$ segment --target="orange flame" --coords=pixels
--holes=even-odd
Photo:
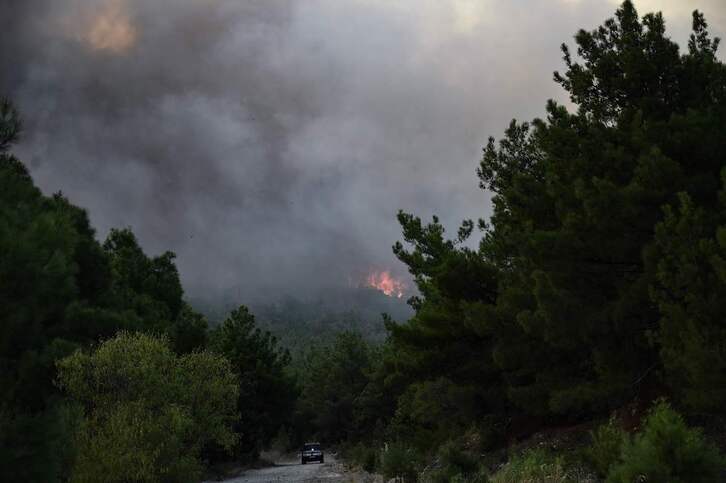
[[[368,275],[366,281],[368,287],[378,290],[388,296],[393,297],[402,298],[406,289],[405,283],[392,277],[389,271],[385,270],[386,271],[375,271]]]

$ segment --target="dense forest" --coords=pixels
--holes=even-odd
[[[257,326],[275,335],[283,346],[290,350],[295,355],[299,354],[312,344],[331,341],[337,333],[351,331],[359,333],[369,342],[380,343],[384,341],[387,334],[381,314],[385,313],[395,320],[406,320],[412,315],[413,311],[403,298],[390,297],[372,287],[347,287],[334,290],[326,290],[323,296],[312,299],[300,298],[290,295],[277,295],[273,302],[258,302],[252,301],[246,305],[255,316]],[[236,305],[232,296],[209,298],[192,298],[189,303],[206,317],[211,325],[219,324]]]
[[[0,398],[0,479],[4,481],[199,481],[208,466],[227,461],[252,462],[273,442],[290,450],[313,438],[340,449],[346,460],[369,471],[413,481],[601,481],[714,482],[723,480],[726,389],[726,67],[716,56],[720,41],[709,34],[705,17],[694,11],[692,36],[683,50],[667,36],[662,14],[639,15],[628,0],[600,28],[576,33],[576,52],[563,44],[564,71],[553,78],[569,95],[572,107],[548,101],[544,119],[510,123],[500,141],[490,137],[476,172],[479,186],[492,195],[493,214],[489,219],[466,220],[451,238],[435,216],[430,223],[405,211],[398,214],[403,236],[392,250],[413,276],[419,293],[408,301],[414,313],[407,321],[383,315],[384,333],[372,326],[361,330],[353,314],[318,324],[330,334],[300,342],[289,328],[310,318],[301,304],[261,309],[264,331],[246,306],[235,307],[212,324],[186,301],[172,252],[147,256],[130,228],[115,229],[99,242],[86,212],[59,193],[46,197],[10,149],[22,133],[20,117],[8,100],[0,104]],[[585,439],[575,444],[518,445],[542,434],[566,434],[578,427]]]

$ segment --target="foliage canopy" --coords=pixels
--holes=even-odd
[[[114,338],[104,342],[91,354],[78,351],[58,362],[58,379],[61,386],[82,409],[84,415],[77,432],[77,454],[72,473],[72,481],[84,482],[107,481],[148,481],[181,482],[196,481],[201,475],[200,451],[211,442],[231,450],[236,438],[230,427],[236,416],[237,380],[228,361],[222,357],[208,352],[197,352],[181,356],[176,356],[165,340],[146,335],[122,332]]]

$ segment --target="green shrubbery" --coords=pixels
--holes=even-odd
[[[423,459],[412,447],[400,442],[394,442],[386,445],[381,452],[380,457],[380,472],[387,478],[403,477],[405,481],[409,482],[417,481],[419,469],[422,467]]]
[[[599,481],[587,468],[588,466],[609,483],[632,483],[638,481],[664,483],[702,483],[718,481],[726,467],[726,460],[719,453],[717,449],[705,440],[700,430],[688,427],[683,418],[664,401],[658,401],[648,414],[640,431],[632,436],[618,426],[614,417],[592,432],[592,445],[584,451],[584,463],[577,452],[557,454],[541,449],[531,449],[513,457],[488,480],[494,483],[560,482],[565,483],[581,483]],[[423,473],[423,481],[430,483],[442,483],[452,481],[483,481],[481,474],[477,472],[481,461],[452,441],[439,447],[437,454],[437,468]]]
[[[536,483],[540,482],[567,483],[579,481],[569,475],[561,458],[553,456],[544,450],[532,450],[515,457],[490,478],[491,483]]]
[[[175,355],[165,340],[142,334],[121,333],[90,354],[79,351],[58,362],[59,383],[83,412],[75,434],[77,454],[74,460],[71,482],[119,481],[151,482],[155,481],[176,482],[194,481],[200,477],[203,468],[200,456],[205,445],[214,444],[231,450],[236,438],[230,426],[236,418],[238,383],[229,362],[222,357],[208,352],[197,352],[182,356]]]
[[[376,471],[378,466],[378,460],[379,452],[376,447],[365,443],[360,442],[344,449],[343,453],[346,459],[366,471],[371,473]]]
[[[614,417],[591,433],[593,443],[587,448],[559,454],[542,449],[531,449],[513,457],[493,475],[487,476],[482,460],[463,441],[468,439],[464,437],[446,442],[433,452],[422,453],[409,442],[400,441],[386,445],[379,453],[371,444],[358,443],[344,450],[345,458],[369,472],[381,472],[386,478],[401,477],[406,481],[421,481],[425,483],[467,482],[518,483],[537,482],[590,483],[604,479],[609,483],[631,483],[637,481],[672,483],[698,483],[715,482],[726,468],[726,462],[715,447],[707,443],[699,430],[688,427],[681,416],[662,400],[656,404],[649,413],[641,431],[632,436],[621,428]]]
[[[480,473],[479,462],[476,456],[463,449],[461,445],[455,441],[450,441],[440,446],[437,452],[437,458],[438,468],[427,472],[422,480],[427,483],[445,483],[453,481],[472,482],[486,481],[486,477]]]
[[[611,418],[607,423],[600,426],[597,430],[592,433],[593,444],[587,449],[586,456],[588,461],[601,477],[607,476],[611,466],[617,461],[620,455],[623,440],[627,435],[617,424],[615,418]]]
[[[643,430],[631,438],[627,436],[623,439],[619,461],[611,467],[607,479],[608,483],[629,483],[636,481],[675,483],[703,483],[719,481],[726,466],[726,462],[717,449],[708,443],[698,429],[688,428],[682,417],[665,402],[659,402],[651,411],[646,420]]]
[[[438,451],[438,456],[441,466],[448,469],[451,474],[459,474],[470,475],[478,472],[478,461],[476,457],[463,449],[460,445],[453,441],[450,441],[441,446]]]

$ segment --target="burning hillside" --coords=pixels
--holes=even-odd
[[[382,271],[372,271],[366,278],[366,286],[377,290],[390,297],[402,298],[404,295],[407,288],[406,284],[401,280],[394,278],[388,270]]]

